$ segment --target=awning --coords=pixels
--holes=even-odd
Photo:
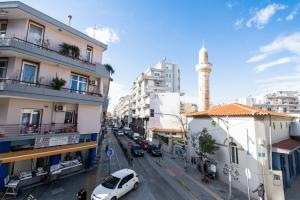
[[[300,148],[300,141],[298,141],[290,138],[285,140],[284,140],[272,145],[272,151],[274,152],[286,154],[289,154],[299,148]]]
[[[65,153],[72,152],[89,149],[94,148],[97,146],[96,142],[86,142],[84,143],[80,143],[76,144],[59,146],[44,148],[28,150],[26,150],[14,152],[0,153],[0,163],[8,163],[16,161],[26,160],[36,158],[45,157],[53,155],[61,154]]]
[[[152,128],[150,129],[152,132],[156,132],[171,133],[181,133],[184,132],[180,129],[176,129],[164,128]]]

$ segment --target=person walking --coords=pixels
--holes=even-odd
[[[78,192],[77,197],[77,199],[80,200],[86,200],[87,194],[86,190],[83,188]]]

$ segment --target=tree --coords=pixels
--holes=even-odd
[[[199,157],[200,161],[201,169],[203,173],[203,176],[202,181],[204,182],[208,182],[206,171],[204,169],[204,158],[208,157],[207,156],[207,154],[214,154],[215,151],[219,149],[219,146],[217,146],[216,142],[208,132],[206,128],[204,128],[201,132],[193,134],[191,136],[192,145],[196,153]]]
[[[104,64],[104,65],[106,69],[109,73],[109,78],[108,87],[107,94],[108,94],[110,86],[110,81],[113,81],[112,77],[111,77],[113,73],[114,75],[115,71],[111,65],[109,64]]]

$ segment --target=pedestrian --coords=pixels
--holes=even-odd
[[[265,200],[264,195],[265,197],[265,193],[264,186],[261,182],[260,184],[256,189],[252,191],[253,193],[257,192],[258,194],[259,199],[261,200]]]
[[[87,194],[86,190],[83,188],[78,192],[77,196],[78,200],[86,200]]]

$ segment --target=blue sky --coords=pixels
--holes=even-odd
[[[117,98],[127,93],[136,77],[148,67],[155,64],[165,57],[179,65],[181,70],[181,90],[189,97],[197,97],[197,75],[195,71],[195,66],[198,61],[198,52],[204,40],[209,53],[209,59],[213,66],[211,77],[211,98],[213,103],[223,103],[232,101],[236,98],[263,94],[271,91],[285,89],[298,89],[300,80],[300,66],[299,62],[300,48],[300,1],[293,0],[287,1],[253,0],[249,1],[245,0],[236,1],[232,0],[191,0],[187,1],[181,0],[90,0],[84,1],[58,0],[24,0],[23,2],[63,22],[67,22],[67,15],[73,15],[72,27],[84,32],[97,25],[98,29],[96,37],[108,43],[108,49],[103,56],[103,63],[109,63],[115,68],[114,81],[112,85],[112,104],[116,102]]]

